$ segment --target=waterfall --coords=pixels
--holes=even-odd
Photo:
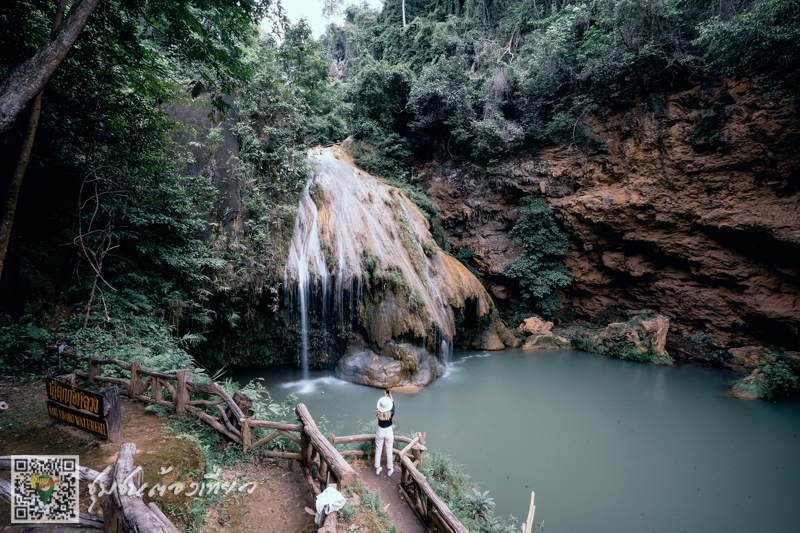
[[[316,331],[323,350],[343,352],[345,336],[360,336],[365,342],[374,343],[380,348],[388,341],[401,338],[419,343],[446,360],[450,357],[456,327],[454,309],[465,309],[468,300],[478,316],[485,316],[494,306],[482,285],[463,265],[440,249],[432,237],[424,214],[413,204],[402,190],[391,186],[344,161],[345,155],[330,149],[317,149],[310,154],[313,170],[299,200],[298,213],[284,273],[286,300],[290,313],[299,313],[301,361],[305,373],[310,365],[312,318],[322,321]],[[339,343],[330,342],[331,330],[338,334]]]

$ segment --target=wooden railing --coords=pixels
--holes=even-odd
[[[279,437],[284,437],[299,445],[300,453],[269,450],[262,451],[264,456],[298,461],[304,467],[305,475],[315,493],[319,493],[320,487],[335,484],[339,489],[353,484],[358,476],[343,455],[364,456],[364,450],[337,450],[333,445],[374,441],[376,435],[372,434],[325,438],[317,427],[306,406],[300,403],[294,408],[299,425],[254,419],[248,415],[252,407],[252,401],[239,390],[231,397],[218,383],[197,383],[190,380],[192,370],[184,369],[172,374],[153,371],[141,367],[139,360],[128,363],[115,359],[102,359],[97,356],[85,357],[65,352],[60,355],[88,364],[88,371],[75,370],[76,374],[89,380],[115,383],[132,399],[174,408],[176,414],[188,412],[199,418],[233,441],[241,443],[244,451],[265,445]],[[401,493],[424,523],[434,525],[444,533],[469,533],[436,493],[418,469],[422,464],[425,447],[425,433],[418,433],[414,438],[395,436],[395,440],[407,445],[401,450],[393,449],[401,467]],[[130,379],[105,376],[101,373],[103,365],[113,365],[130,372]],[[252,432],[254,428],[266,428],[273,432],[253,442]],[[201,398],[192,399],[191,393],[217,397],[212,400]],[[213,416],[201,408],[215,407],[220,416]],[[170,399],[165,399],[164,390],[168,393]]]
[[[133,463],[137,446],[132,443],[124,443],[120,448],[115,465],[113,474],[109,476],[86,467],[79,467],[79,481],[97,484],[109,494],[101,503],[103,510],[103,519],[80,512],[78,525],[63,525],[50,529],[57,532],[83,531],[87,529],[102,530],[108,533],[132,532],[143,533],[178,533],[178,530],[154,503],[145,504],[139,491],[143,481],[143,471],[134,472]],[[14,489],[10,482],[0,478],[0,498],[11,503]],[[11,456],[2,456],[0,460],[0,470],[11,470]],[[18,529],[27,531],[26,525],[21,525]],[[45,526],[34,526],[29,529],[44,528]],[[10,526],[7,531],[14,531],[16,527]]]
[[[192,371],[187,369],[178,370],[173,374],[154,371],[142,367],[140,361],[124,362],[117,359],[103,359],[97,356],[86,357],[66,352],[60,354],[76,361],[89,363],[87,371],[76,370],[75,374],[92,382],[97,381],[117,384],[123,394],[143,402],[165,406],[173,408],[176,414],[187,412],[199,418],[233,441],[241,443],[245,452],[251,448],[264,446],[279,437],[285,437],[299,446],[299,453],[274,450],[263,450],[263,456],[299,461],[302,466],[314,470],[319,481],[324,484],[332,482],[342,487],[352,484],[356,478],[356,473],[319,431],[307,409],[303,404],[298,404],[295,409],[299,424],[293,424],[255,419],[248,415],[252,407],[252,401],[238,389],[231,397],[218,383],[198,383],[190,380]],[[102,375],[102,365],[113,365],[130,373],[129,379]],[[253,441],[253,431],[256,427],[272,430],[268,435]],[[207,413],[206,408],[216,408],[217,416]],[[193,398],[191,394],[202,394],[207,398]],[[329,472],[334,476],[332,480],[327,477]]]
[[[400,487],[401,493],[409,505],[415,512],[423,523],[436,526],[442,533],[469,533],[468,529],[460,522],[448,507],[435,492],[425,477],[418,469],[422,465],[423,453],[428,449],[424,446],[426,433],[417,433],[415,438],[394,435],[394,440],[407,445],[400,450],[393,447],[392,451],[400,465]],[[351,436],[330,436],[330,441],[334,444],[348,444],[375,441],[375,434],[362,434]],[[343,455],[365,456],[366,452],[362,450],[345,449],[338,452]]]

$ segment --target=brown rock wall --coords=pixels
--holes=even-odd
[[[566,296],[581,316],[592,317],[605,308],[651,308],[674,317],[673,327],[684,333],[706,328],[721,340],[736,343],[758,342],[792,347],[797,344],[800,322],[800,125],[798,106],[777,96],[764,95],[753,79],[728,80],[675,93],[649,96],[633,109],[590,121],[594,134],[605,142],[592,154],[573,147],[550,147],[495,174],[460,162],[428,166],[430,193],[441,205],[443,222],[456,248],[469,247],[475,252],[474,263],[498,299],[513,306],[513,281],[502,277],[502,264],[520,253],[508,234],[521,196],[543,193],[572,238],[566,261],[576,281]]]

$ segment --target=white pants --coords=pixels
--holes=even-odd
[[[375,456],[375,468],[380,468],[381,456],[384,446],[385,445],[387,457],[387,468],[391,470],[393,467],[393,455],[392,451],[393,445],[393,431],[391,427],[383,428],[379,426],[376,433],[375,438],[376,451]]]

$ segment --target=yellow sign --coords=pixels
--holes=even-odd
[[[47,391],[48,399],[69,406],[86,411],[97,416],[103,416],[103,397],[96,393],[89,391],[64,383],[52,378],[47,378]]]

